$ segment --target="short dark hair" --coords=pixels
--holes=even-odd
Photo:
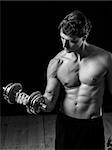
[[[84,14],[80,11],[79,10],[75,10],[69,14],[63,19],[59,25],[58,29],[62,29],[62,32],[67,35],[70,36],[76,36],[81,37],[88,36],[92,26],[90,20],[88,20]]]

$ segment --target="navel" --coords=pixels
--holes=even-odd
[[[77,106],[78,102],[76,101],[75,100],[74,105]]]

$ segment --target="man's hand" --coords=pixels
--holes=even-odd
[[[17,103],[25,105],[28,113],[33,114],[31,113],[36,114],[37,114],[42,111],[45,111],[47,107],[46,102],[45,104],[45,99],[41,93],[41,92],[38,91],[34,92],[29,96],[25,93],[20,91],[21,92],[17,93],[16,97],[16,101]]]
[[[27,104],[29,101],[29,97],[26,93],[22,92],[20,92],[16,94],[16,102],[20,104],[27,105]]]

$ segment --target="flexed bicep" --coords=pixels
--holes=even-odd
[[[57,77],[57,72],[59,65],[59,61],[60,63],[59,59],[52,59],[49,64],[48,66],[47,73],[47,83],[44,95],[44,97],[48,98],[47,99],[47,103],[49,103],[49,106],[53,109],[55,105],[59,95],[60,87],[60,83]]]
[[[53,102],[55,97],[55,99],[58,97],[60,88],[60,84],[58,80],[59,79],[54,78],[50,78],[47,82],[47,84],[44,95],[48,100]]]

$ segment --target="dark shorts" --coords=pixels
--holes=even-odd
[[[55,150],[104,150],[105,141],[104,140],[104,130],[102,117],[97,118],[93,119],[76,119],[65,115],[61,113],[60,112],[57,116],[56,123],[56,133],[55,146]]]

